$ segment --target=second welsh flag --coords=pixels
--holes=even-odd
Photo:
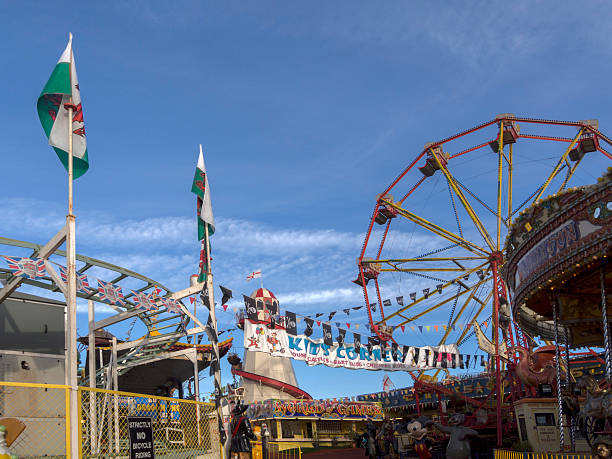
[[[212,235],[215,231],[214,220],[212,209],[210,189],[207,177],[205,165],[202,151],[202,147],[200,144],[200,150],[196,169],[191,191],[197,195],[197,214],[198,240],[203,240],[206,236],[206,227],[208,227],[208,236]],[[206,280],[209,269],[207,251],[210,246],[209,240],[204,240],[201,247],[198,281],[202,282]]]
[[[41,93],[37,102],[37,110],[43,129],[49,140],[49,144],[53,147],[64,167],[68,170],[69,138],[68,132],[69,124],[68,107],[73,106],[72,129],[72,136],[73,168],[74,178],[78,178],[86,172],[89,166],[82,108],[78,81],[72,48],[72,34],[70,34],[69,42]]]
[[[208,224],[209,236],[213,234],[215,230],[213,213],[212,209],[210,189],[207,177],[205,164],[203,158],[202,147],[200,144],[200,151],[194,178],[191,191],[197,195],[198,233],[198,240],[205,238],[205,224]]]

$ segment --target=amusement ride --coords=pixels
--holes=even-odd
[[[525,305],[525,290],[515,291],[502,273],[516,249],[511,233],[517,221],[524,234],[536,234],[539,228],[526,217],[535,207],[556,202],[551,198],[594,183],[610,165],[612,140],[598,130],[598,120],[560,121],[520,117],[512,114],[501,114],[494,119],[439,141],[427,143],[398,176],[378,194],[362,248],[357,259],[358,275],[353,282],[362,287],[372,334],[381,343],[403,343],[399,330],[428,318],[446,321],[443,336],[434,345],[456,343],[460,350],[476,343],[491,356],[489,368],[494,399],[470,403],[492,411],[496,417],[497,445],[501,445],[510,403],[535,388],[526,385],[521,375],[521,359],[532,359],[538,344],[558,345],[547,349],[557,363],[556,382],[560,384],[558,343],[568,339],[564,327],[559,327],[546,296],[538,295]],[[442,371],[448,378],[458,373],[459,369],[439,368],[425,372],[413,372],[414,390],[449,391],[435,382]],[[578,340],[568,346],[580,351],[571,355],[601,360],[599,353],[587,347],[603,348],[609,357],[609,334],[603,332],[599,316],[600,339]],[[594,306],[599,300],[599,275],[598,269],[588,277]],[[605,240],[595,256],[604,257],[610,246],[606,235]],[[609,216],[612,203],[604,203],[597,212]],[[550,280],[543,276],[529,288],[536,289]],[[485,323],[492,324],[488,338],[482,330]],[[396,308],[386,297],[399,295]],[[405,285],[411,286],[411,292],[403,290]],[[557,221],[550,220],[551,230]]]

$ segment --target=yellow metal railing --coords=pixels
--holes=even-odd
[[[79,396],[81,419],[79,436],[80,458],[117,457],[129,456],[128,417],[143,417],[151,419],[153,431],[153,444],[156,455],[175,458],[191,458],[199,456],[214,458],[220,457],[218,424],[214,404],[116,391],[79,387]]]
[[[129,457],[130,442],[128,428],[128,417],[143,417],[151,419],[155,455],[170,458],[191,458],[200,456],[212,459],[220,459],[222,455],[219,438],[218,425],[214,404],[194,401],[79,387],[77,396],[78,453],[70,450],[70,388],[64,385],[11,382],[0,382],[0,425],[3,419],[8,426],[7,437],[11,442],[9,449],[20,458],[108,458]],[[12,436],[19,432],[13,442]]]
[[[578,453],[565,453],[543,452],[535,453],[537,452],[520,452],[508,450],[496,449],[494,452],[494,459],[591,459],[591,454],[587,453],[580,454]]]
[[[302,459],[302,454],[301,447],[291,442],[281,442],[269,441],[268,444],[267,458],[263,451],[263,446],[261,441],[252,441],[252,459]]]

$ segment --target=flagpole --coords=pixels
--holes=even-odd
[[[74,107],[72,97],[73,84],[72,79],[73,54],[72,49],[72,34],[70,34],[70,52],[69,67],[70,89],[69,102],[65,106],[68,111],[68,213],[66,221],[67,236],[66,240],[67,282],[67,318],[66,323],[67,331],[66,336],[67,340],[66,347],[67,358],[66,363],[66,383],[70,388],[70,411],[69,415],[70,425],[70,445],[66,445],[71,457],[78,457],[78,436],[77,389],[77,378],[76,319],[76,264],[75,217],[73,213],[73,113]]]
[[[225,443],[226,434],[222,431],[224,424],[221,402],[221,380],[220,357],[218,346],[218,331],[215,308],[213,280],[211,265],[210,242],[209,226],[208,222],[204,222],[205,230],[206,251],[207,263],[207,272],[206,281],[209,298],[210,324],[213,328],[213,332],[209,336],[213,350],[215,362],[214,380],[215,394],[215,404],[217,411],[220,440],[222,450]]]

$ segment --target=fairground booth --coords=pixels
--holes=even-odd
[[[353,444],[356,436],[364,433],[366,423],[370,420],[378,422],[383,420],[383,412],[379,402],[355,402],[347,400],[269,400],[259,403],[252,403],[248,413],[255,426],[261,426],[264,422],[271,432],[271,436],[275,441],[285,443],[284,449],[294,448],[298,444],[301,448],[317,446],[348,446]]]

